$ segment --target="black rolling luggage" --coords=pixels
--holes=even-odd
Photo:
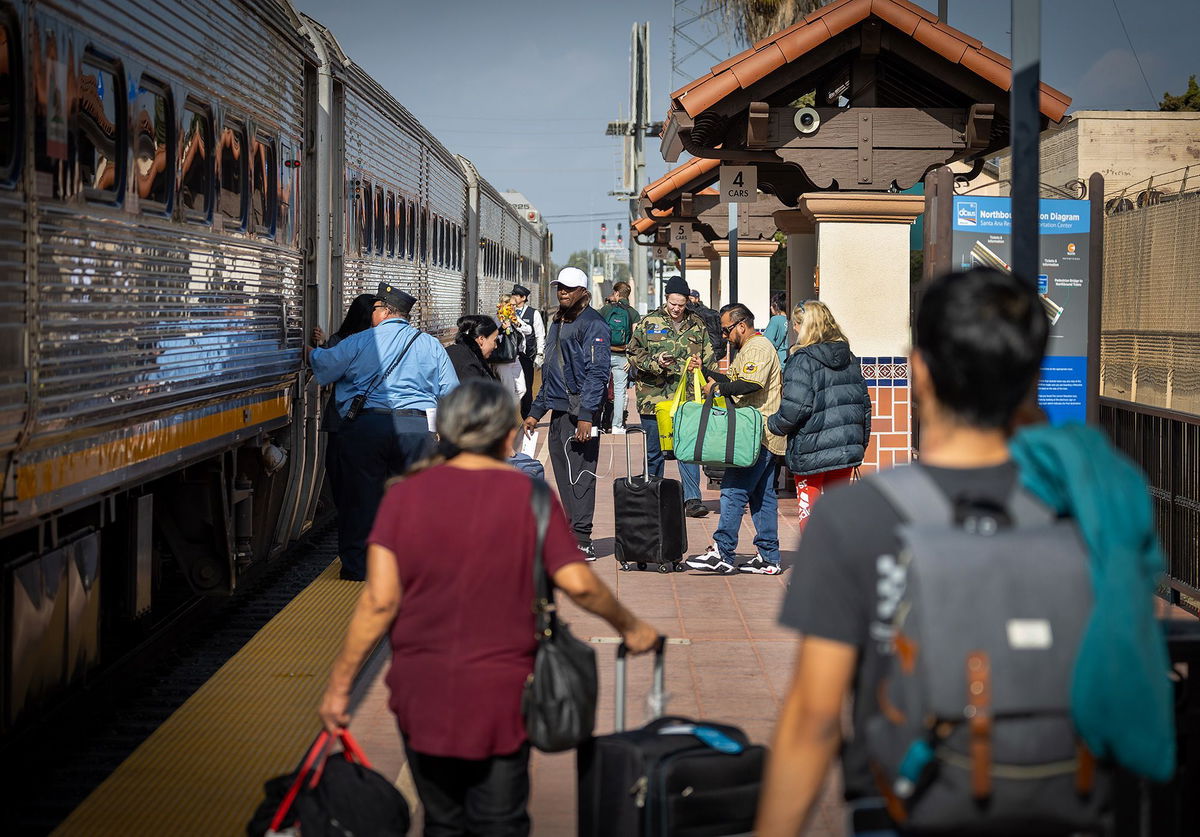
[[[617,695],[616,733],[592,739],[578,749],[578,837],[717,837],[752,833],[766,754],[765,748],[751,744],[738,727],[669,716],[662,717],[637,730],[624,731],[626,649],[623,643],[618,650],[616,681]],[[663,665],[664,641],[662,637],[655,656],[654,689],[661,702],[663,691]]]
[[[675,480],[654,477],[648,474],[648,462],[644,448],[643,469],[640,475],[632,474],[628,441],[633,434],[641,433],[645,444],[644,429],[630,426],[625,434],[627,469],[627,477],[614,480],[615,556],[623,570],[630,571],[635,564],[641,570],[654,563],[662,573],[685,569],[682,560],[687,548],[687,537],[681,484]]]

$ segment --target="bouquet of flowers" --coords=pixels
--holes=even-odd
[[[505,324],[512,323],[515,319],[515,307],[510,303],[505,303],[497,306],[497,316],[500,321]]]

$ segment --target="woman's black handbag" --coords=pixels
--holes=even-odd
[[[531,500],[537,531],[534,564],[534,610],[537,615],[538,645],[533,672],[527,680],[522,699],[522,710],[528,739],[533,746],[544,752],[557,752],[573,749],[592,735],[595,723],[598,684],[594,649],[571,634],[566,625],[558,621],[550,580],[544,567],[543,553],[550,512],[550,492],[546,482],[534,479]]]
[[[305,837],[331,837],[352,834],[404,837],[409,831],[410,813],[403,795],[385,777],[371,769],[368,761],[348,731],[342,729],[338,736],[342,742],[344,758],[329,758],[329,750],[333,736],[326,731],[322,731],[297,772],[269,780],[265,785],[266,798],[246,828],[249,837],[262,837],[266,834],[301,834]]]
[[[522,336],[518,331],[501,328],[499,334],[499,340],[489,359],[492,363],[508,363],[517,361],[522,345]]]

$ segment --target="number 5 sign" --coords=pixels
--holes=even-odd
[[[720,202],[725,203],[736,202],[740,203],[757,202],[757,168],[753,166],[732,166],[722,165],[719,170],[720,188]]]

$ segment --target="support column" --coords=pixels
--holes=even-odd
[[[773,217],[778,229],[787,235],[788,281],[788,293],[791,306],[816,297],[816,274],[817,256],[815,223],[801,210],[784,210],[774,213]]]
[[[816,259],[820,277],[819,299],[827,305],[850,342],[851,350],[860,358],[873,405],[872,438],[862,467],[867,472],[907,462],[911,459],[911,424],[908,353],[911,344],[910,309],[911,305],[909,227],[925,207],[922,195],[889,195],[845,193],[813,193],[802,196],[798,205],[816,226]]]
[[[778,243],[772,240],[738,240],[737,253],[739,277],[738,301],[744,304],[754,313],[756,326],[760,330],[765,328],[770,316],[769,302],[770,294],[770,258],[778,248]],[[720,274],[722,278],[729,276],[729,247],[727,241],[717,239],[710,243],[720,261]],[[709,304],[717,309],[729,303],[729,290],[727,282],[722,280],[719,297]]]

